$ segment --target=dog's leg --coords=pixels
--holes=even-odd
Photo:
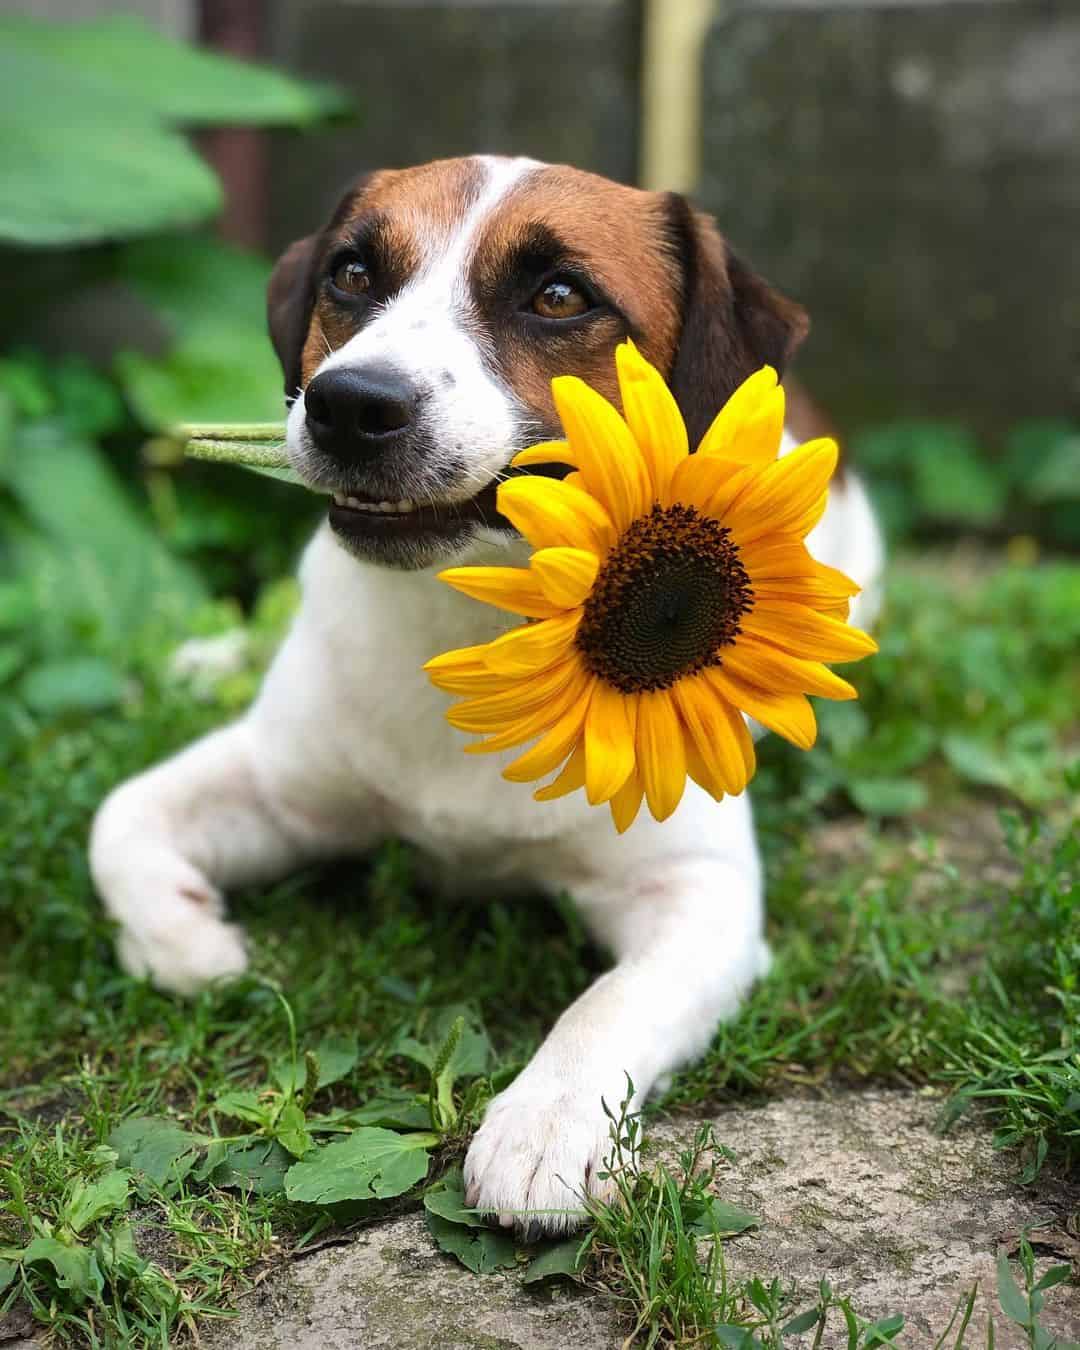
[[[216,978],[240,973],[248,962],[240,929],[224,921],[223,888],[279,876],[308,858],[341,848],[341,839],[332,840],[258,778],[251,719],[245,719],[209,735],[163,763],[119,786],[106,800],[95,817],[90,844],[90,870],[108,913],[122,925],[117,947],[122,964],[133,974],[147,975],[161,988],[189,994]]]
[[[581,858],[582,866],[603,867],[607,875],[584,883],[568,875],[566,883],[593,932],[614,954],[617,962],[563,1014],[534,1058],[508,1089],[493,1100],[464,1164],[468,1203],[532,1234],[570,1229],[581,1219],[581,1193],[602,1194],[605,1188],[598,1176],[612,1147],[601,1098],[616,1111],[629,1075],[635,1087],[633,1109],[670,1070],[703,1052],[719,1019],[729,1016],[769,961],[763,938],[760,875],[747,800],[737,797],[705,808],[687,799],[677,820],[663,826],[641,820],[624,840],[598,848],[601,857]]]

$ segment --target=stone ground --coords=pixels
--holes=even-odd
[[[1031,1189],[1015,1185],[1015,1161],[993,1152],[987,1131],[967,1123],[942,1136],[933,1129],[942,1099],[924,1094],[873,1092],[734,1109],[715,1118],[717,1137],[737,1154],[721,1180],[723,1196],[763,1217],[761,1228],[726,1245],[732,1274],[778,1276],[811,1294],[822,1275],[840,1292],[854,1293],[865,1316],[902,1312],[908,1320],[900,1345],[929,1348],[946,1325],[959,1295],[980,1281],[978,1308],[966,1345],[984,1346],[987,1311],[996,1311],[994,1257],[1026,1225],[1037,1225],[1042,1242],[1037,1247],[1041,1267],[1080,1257],[1080,1242],[1066,1232],[1066,1220],[1080,1208],[1080,1184],[1047,1179]],[[595,1295],[555,1286],[535,1292],[522,1286],[517,1272],[475,1276],[436,1249],[419,1216],[409,1215],[366,1229],[347,1245],[329,1247],[277,1269],[240,1302],[238,1320],[205,1328],[202,1344],[217,1350],[508,1350],[589,1350],[621,1346],[628,1329],[611,1305]],[[1060,1337],[1080,1338],[1080,1288],[1064,1287],[1051,1294],[1045,1324]],[[650,1134],[660,1155],[670,1158],[690,1140],[697,1122],[681,1119],[655,1124]],[[997,1350],[1019,1350],[1027,1341],[997,1315]]]

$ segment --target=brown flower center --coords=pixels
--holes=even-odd
[[[588,669],[623,693],[670,688],[681,678],[721,662],[720,648],[732,644],[740,631],[739,620],[752,606],[753,596],[749,578],[727,528],[687,506],[656,507],[630,525],[604,561],[586,603],[576,642]]]

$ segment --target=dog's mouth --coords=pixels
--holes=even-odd
[[[329,512],[329,524],[337,532],[352,538],[374,540],[395,538],[452,537],[476,525],[511,528],[498,514],[496,504],[497,481],[493,480],[472,498],[447,502],[425,501],[407,497],[394,500],[354,493],[334,492]]]

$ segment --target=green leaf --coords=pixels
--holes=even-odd
[[[126,1207],[130,1184],[130,1173],[125,1170],[113,1170],[95,1182],[87,1184],[80,1179],[75,1182],[63,1208],[62,1219],[75,1233],[81,1233],[83,1229],[103,1216]]]
[[[852,797],[859,810],[869,815],[893,816],[906,814],[923,808],[927,804],[928,796],[925,786],[916,779],[861,777],[851,781],[849,788]]]
[[[321,1089],[343,1079],[355,1066],[360,1056],[356,1036],[330,1036],[319,1041],[312,1051],[318,1064],[316,1090]],[[276,1062],[271,1069],[271,1076],[285,1094],[290,1095],[300,1090],[304,1077],[303,1070],[298,1067],[296,1073],[291,1059],[285,1058]]]
[[[276,1140],[258,1140],[247,1144],[229,1145],[223,1160],[211,1171],[209,1178],[213,1185],[224,1188],[233,1188],[259,1195],[270,1195],[282,1193],[285,1187],[285,1176],[295,1160]]]
[[[17,1263],[5,1260],[0,1260],[0,1295],[12,1283],[16,1276],[19,1268]]]
[[[534,1258],[527,1268],[522,1278],[523,1284],[531,1284],[554,1278],[564,1278],[576,1279],[584,1265],[585,1244],[581,1238],[572,1238],[553,1244]]]
[[[734,1235],[760,1225],[760,1219],[751,1213],[713,1197],[708,1203],[701,1215],[693,1219],[688,1226],[690,1231],[705,1236],[711,1235],[715,1232],[721,1235]]]
[[[1001,1251],[997,1259],[997,1286],[999,1302],[1002,1310],[1009,1319],[1025,1327],[1030,1324],[1030,1311],[1027,1299],[1017,1285],[1011,1271],[1007,1254]]]
[[[81,244],[193,224],[216,214],[223,200],[216,176],[179,133],[161,124],[157,118],[99,80],[11,40],[10,24],[0,25],[0,179],[5,185],[0,201],[0,237],[29,247]]]
[[[61,1288],[70,1291],[80,1303],[91,1290],[91,1253],[88,1248],[80,1246],[68,1246],[53,1237],[40,1237],[33,1240],[22,1252],[22,1263],[28,1265],[43,1262],[49,1264],[55,1272],[57,1283]]]
[[[504,1234],[484,1228],[475,1228],[451,1222],[428,1210],[425,1216],[427,1227],[441,1250],[454,1256],[471,1271],[478,1274],[484,1274],[500,1268],[516,1265],[517,1251],[514,1241]]]
[[[418,1100],[415,1094],[404,1092],[374,1097],[362,1106],[315,1117],[308,1124],[313,1131],[353,1129],[362,1125],[378,1125],[408,1131],[423,1130],[430,1127],[429,1111],[426,1100]]]
[[[1034,1287],[1038,1291],[1043,1291],[1053,1287],[1069,1278],[1072,1272],[1071,1266],[1066,1264],[1052,1267],[1047,1270]]]
[[[260,1101],[258,1094],[249,1090],[234,1090],[219,1094],[214,1102],[214,1109],[227,1116],[263,1127],[269,1123],[272,1112],[272,1105]]]
[[[883,1344],[892,1344],[894,1337],[904,1328],[905,1320],[902,1315],[893,1315],[876,1321],[866,1328],[863,1337],[863,1345],[867,1347]]]
[[[438,1142],[438,1136],[430,1133],[406,1135],[375,1127],[360,1127],[345,1139],[322,1146],[289,1170],[286,1179],[286,1194],[290,1200],[321,1204],[388,1198],[403,1193],[425,1177],[428,1169],[428,1150]]]
[[[401,1055],[420,1064],[431,1072],[456,1020],[460,1017],[465,1017],[465,1025],[445,1068],[453,1081],[463,1077],[475,1077],[486,1072],[491,1060],[491,1046],[485,1030],[470,1024],[468,1010],[457,1005],[442,1009],[429,1023],[423,1043],[412,1036],[399,1036],[391,1045],[388,1053]]]
[[[301,1158],[313,1148],[314,1142],[307,1128],[304,1110],[294,1101],[288,1101],[283,1107],[278,1117],[275,1129],[276,1136],[285,1149],[296,1158]]]
[[[121,1165],[144,1175],[158,1186],[177,1183],[189,1173],[197,1160],[200,1149],[209,1141],[204,1137],[195,1135],[167,1120],[153,1117],[136,1117],[124,1121],[111,1132],[107,1141],[116,1151]]]
[[[91,623],[109,637],[122,638],[146,625],[147,616],[179,622],[207,598],[205,588],[194,572],[177,561],[152,533],[95,445],[70,435],[60,423],[36,423],[19,428],[9,486],[29,525],[9,532],[5,542],[17,573],[29,583],[39,628],[59,646],[67,641],[71,626]]]
[[[347,104],[340,93],[328,86],[298,80],[279,72],[174,41],[136,17],[115,15],[90,21],[53,25],[13,19],[0,24],[0,42],[13,42],[22,52],[35,51],[52,59],[68,73],[94,79],[98,87],[126,97],[132,105],[165,122],[194,125],[307,125],[345,110]]]
[[[429,1213],[433,1213],[451,1223],[479,1228],[486,1227],[484,1218],[474,1211],[466,1207],[464,1198],[462,1177],[459,1170],[447,1174],[440,1185],[429,1190],[424,1197],[424,1207]]]
[[[945,424],[926,424],[914,449],[912,464],[916,497],[923,511],[936,520],[959,522],[968,525],[987,526],[999,520],[1004,510],[1006,499],[1006,488],[969,432],[962,428]]]
[[[950,733],[943,738],[942,747],[946,759],[955,772],[968,781],[982,785],[1003,787],[1008,785],[1009,773],[1000,749],[993,748],[988,742],[960,733]]]
[[[822,1317],[822,1308],[815,1306],[798,1315],[786,1324],[782,1329],[782,1336],[799,1335],[816,1326]]]
[[[115,706],[122,700],[123,682],[115,670],[105,661],[90,656],[48,662],[34,667],[25,673],[19,684],[19,693],[32,710],[44,716],[54,716],[70,712],[93,712]]]

